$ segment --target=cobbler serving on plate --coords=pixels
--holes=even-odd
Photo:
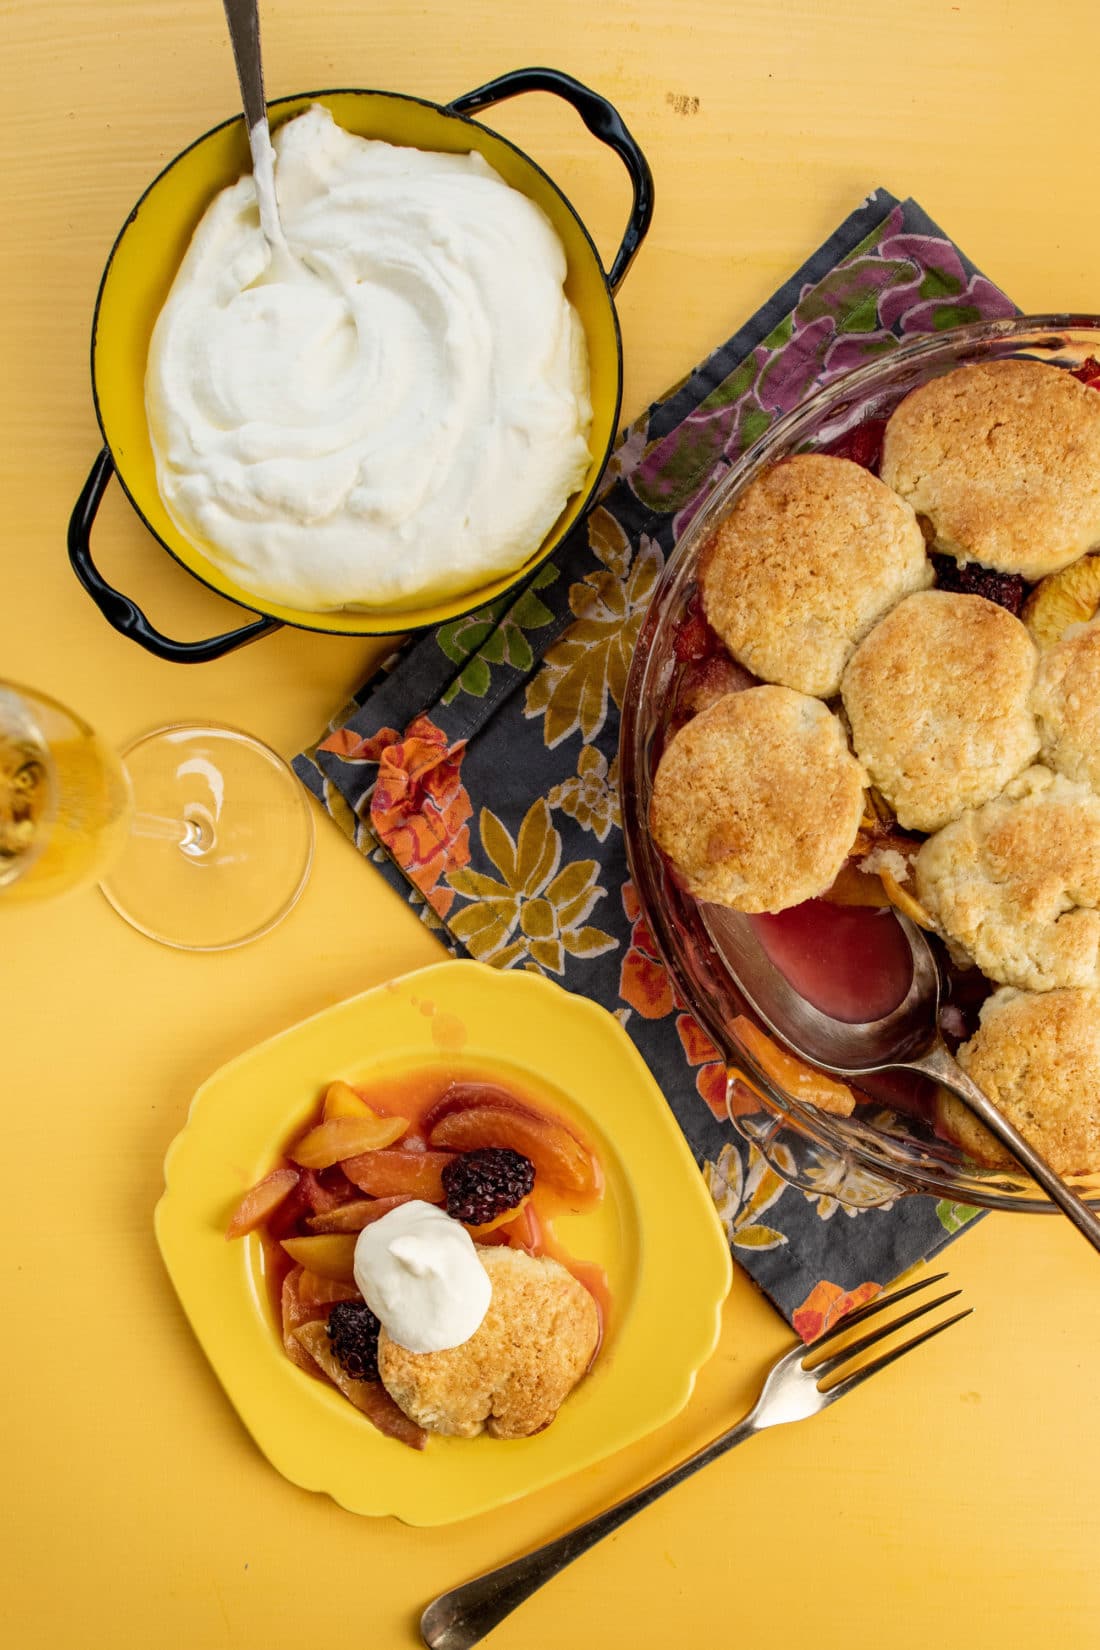
[[[554,1239],[554,1214],[594,1207],[604,1191],[598,1159],[575,1131],[524,1096],[486,1080],[455,1081],[431,1066],[361,1092],[340,1079],[328,1085],[312,1124],[287,1145],[285,1159],[246,1193],[227,1225],[230,1240],[260,1231],[287,1356],[305,1373],[330,1382],[381,1431],[416,1449],[424,1448],[428,1434],[522,1438],[543,1430],[594,1362],[609,1307],[606,1280],[598,1267],[571,1258]]]

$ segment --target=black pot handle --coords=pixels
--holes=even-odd
[[[619,155],[629,174],[633,189],[633,202],[629,221],[607,278],[612,292],[616,292],[647,232],[652,218],[654,197],[652,173],[643,152],[610,102],[572,77],[560,71],[542,67],[533,67],[509,72],[450,102],[448,110],[463,115],[480,111],[527,91],[547,91],[563,98],[575,108],[589,131]]]
[[[113,627],[158,657],[177,663],[199,663],[210,662],[281,626],[281,621],[270,617],[260,618],[240,628],[209,639],[192,642],[175,641],[158,631],[134,602],[105,581],[92,561],[90,542],[91,531],[102,499],[115,467],[109,450],[105,447],[97,458],[76,503],[69,523],[68,546],[70,562],[81,584]]]

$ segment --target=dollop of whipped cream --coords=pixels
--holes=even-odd
[[[461,1345],[475,1333],[488,1310],[492,1285],[466,1229],[437,1207],[417,1199],[398,1206],[361,1231],[354,1250],[354,1275],[357,1288],[392,1340],[411,1351],[419,1353],[439,1351]]]
[[[563,290],[567,262],[559,239],[540,207],[504,181],[480,155],[427,152],[347,134],[317,104],[275,133],[274,185],[290,254],[273,257],[260,227],[255,181],[248,174],[216,197],[199,224],[154,330],[146,371],[146,407],[161,497],[179,530],[250,594],[301,610],[396,610],[470,590],[521,565],[537,549],[588,471],[591,410],[584,331]]]

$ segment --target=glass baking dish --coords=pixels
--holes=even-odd
[[[814,1194],[827,1194],[852,1207],[873,1207],[914,1192],[991,1209],[1052,1213],[1052,1204],[1023,1172],[980,1167],[936,1131],[933,1120],[934,1091],[905,1076],[861,1081],[856,1110],[848,1117],[827,1113],[799,1098],[766,1072],[734,1022],[752,1019],[701,906],[679,886],[647,831],[650,792],[675,691],[677,631],[690,619],[700,553],[716,523],[759,471],[797,452],[834,451],[862,457],[876,447],[881,423],[908,392],[934,377],[967,363],[1019,356],[1074,370],[1100,355],[1100,317],[1053,315],[985,322],[899,344],[890,354],[829,384],[775,422],[763,437],[726,471],[684,531],[654,593],[634,655],[623,708],[620,745],[622,819],[631,874],[643,912],[680,995],[719,1049],[728,1066],[727,1097],[732,1123],[784,1179]],[[1073,1184],[1100,1192],[1100,1176],[1080,1177]]]

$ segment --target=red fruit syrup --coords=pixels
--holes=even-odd
[[[777,914],[756,915],[749,919],[766,953],[793,987],[810,1003],[833,1018],[851,1024],[880,1020],[903,1001],[912,981],[912,957],[905,933],[889,909],[833,905],[817,898]]]

